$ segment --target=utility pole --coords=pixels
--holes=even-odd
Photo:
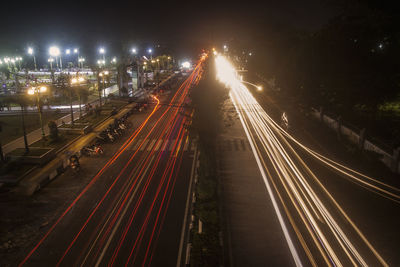
[[[0,158],[1,162],[5,162],[4,155],[3,154],[1,140],[0,143]],[[0,123],[0,134],[2,131],[2,126]]]

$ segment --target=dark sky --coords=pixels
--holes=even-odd
[[[116,51],[123,47],[128,47],[135,44],[143,48],[155,44],[164,44],[172,49],[186,52],[213,43],[220,44],[226,40],[237,38],[251,40],[252,36],[277,31],[283,26],[300,28],[312,31],[320,27],[336,14],[332,6],[324,1],[312,0],[302,0],[260,1],[220,1],[216,2],[198,1],[194,2],[188,1],[177,2],[167,1],[129,1],[123,2],[110,0],[106,2],[68,1],[54,1],[50,2],[35,0],[30,2],[6,0],[2,2],[0,56],[6,52],[20,51],[20,55],[28,44],[33,44],[42,51],[46,51],[49,45],[54,43],[63,47],[79,45],[87,53],[95,54],[95,48],[102,45]]]

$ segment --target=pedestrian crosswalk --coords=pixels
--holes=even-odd
[[[170,151],[178,149],[178,148],[184,151],[193,151],[195,150],[196,142],[192,140],[188,139],[162,139],[148,139],[144,140],[143,138],[137,140],[137,141],[132,143],[128,149],[128,150],[135,151],[137,150],[142,151]]]
[[[221,151],[250,151],[251,149],[250,144],[247,139],[239,138],[234,138],[230,139],[220,139],[218,142],[218,149]]]

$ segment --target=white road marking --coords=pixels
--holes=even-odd
[[[142,146],[141,145],[140,151],[143,151],[144,150],[146,146],[149,141],[148,139],[146,140],[145,141]]]
[[[154,145],[156,141],[154,138],[150,143],[148,147],[147,146],[147,151],[150,151]]]

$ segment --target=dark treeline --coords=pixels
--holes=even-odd
[[[254,48],[255,56],[250,57],[250,68],[270,79],[275,78],[278,85],[283,91],[313,106],[323,106],[336,113],[341,114],[351,110],[359,112],[370,112],[377,111],[380,105],[388,101],[395,101],[398,97],[400,85],[400,17],[397,9],[377,2],[353,1],[345,1],[339,4],[340,14],[331,19],[324,27],[313,33],[284,28],[274,35],[264,36],[259,36]]]

